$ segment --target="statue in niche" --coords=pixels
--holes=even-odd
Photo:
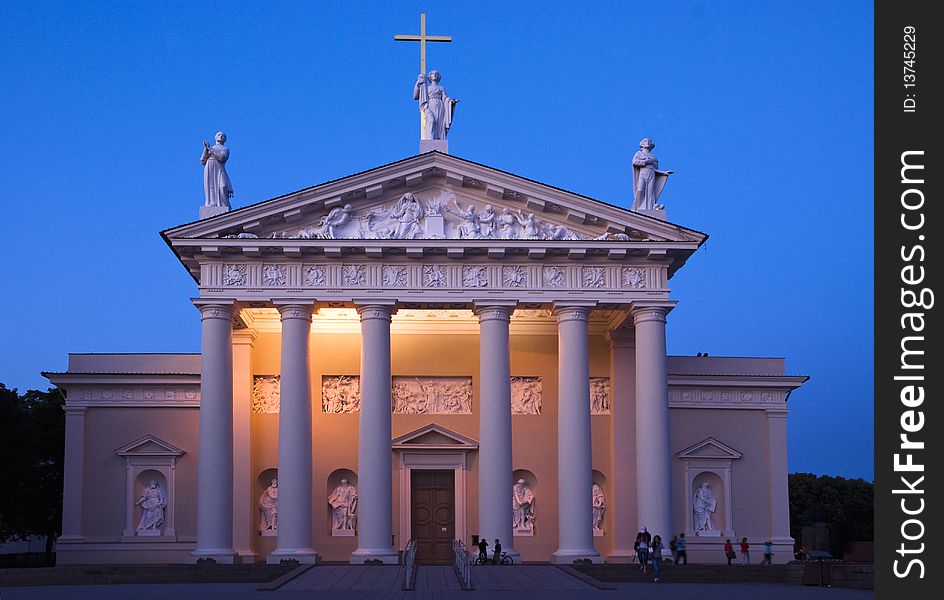
[[[276,531],[278,528],[278,500],[279,496],[278,483],[278,479],[272,479],[270,484],[262,494],[259,499],[258,504],[261,515],[259,527],[259,532],[270,531]]]
[[[456,104],[458,100],[448,96],[445,89],[440,85],[441,75],[438,70],[431,70],[427,76],[421,73],[418,77],[414,87],[413,99],[419,101],[419,108],[424,118],[424,127],[421,140],[445,140],[452,123]]]
[[[713,522],[712,515],[715,511],[717,506],[717,500],[713,496],[710,490],[709,484],[706,480],[696,491],[693,499],[694,521],[694,530],[697,532],[718,532]]]
[[[597,484],[592,484],[592,529],[595,531],[602,531],[603,520],[606,508],[606,503],[604,493],[601,487]]]
[[[534,511],[534,496],[533,492],[524,479],[519,479],[513,486],[513,530],[520,532],[533,532],[533,527],[535,518]]]
[[[225,133],[221,131],[215,134],[215,144],[211,147],[207,141],[202,142],[204,146],[201,158],[201,163],[204,167],[205,206],[230,208],[230,199],[234,193],[231,181],[225,169],[225,165],[229,157],[229,150],[224,145],[227,138]]]
[[[350,484],[346,478],[342,478],[339,484],[329,496],[328,501],[332,508],[332,530],[348,530],[352,531],[356,529],[357,490],[354,486]]]
[[[141,518],[137,527],[137,531],[159,530],[164,521],[164,511],[168,501],[155,480],[150,480],[148,486],[143,489],[141,495],[135,504],[141,507],[142,513]]]
[[[658,159],[650,153],[656,145],[650,138],[644,138],[640,143],[640,148],[632,157],[634,194],[633,211],[660,209],[665,208],[661,205],[657,204],[668,177],[674,171],[658,171],[659,164]]]
[[[535,217],[534,213],[530,213],[526,218],[523,213],[519,208],[516,216],[517,220],[521,227],[521,232],[518,237],[522,239],[540,239],[541,235],[537,220]]]

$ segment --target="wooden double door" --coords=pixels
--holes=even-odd
[[[412,469],[411,474],[411,537],[417,541],[415,560],[419,564],[451,564],[453,560],[452,541],[455,537],[455,479],[453,470],[422,470]]]

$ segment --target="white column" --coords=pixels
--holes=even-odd
[[[82,540],[82,514],[84,506],[83,490],[84,472],[84,441],[86,406],[71,406],[67,404],[64,408],[65,414],[65,450],[62,522],[62,533],[58,539],[58,543]]]
[[[370,559],[378,559],[387,564],[396,564],[399,559],[392,542],[392,462],[391,439],[392,430],[391,409],[391,367],[390,326],[394,303],[368,301],[357,306],[361,321],[361,363],[360,380],[361,398],[359,420],[358,461],[358,506],[357,547],[350,557],[351,563],[361,564]]]
[[[285,559],[291,559],[310,564],[316,562],[317,555],[312,546],[312,414],[309,345],[312,311],[311,301],[298,301],[276,302],[282,321],[278,458],[279,503],[276,549],[267,558],[267,563],[276,564]]]
[[[589,380],[588,323],[590,306],[555,305],[554,311],[558,321],[559,349],[558,446],[558,493],[559,547],[553,554],[554,563],[569,564],[579,558],[589,558],[595,562],[603,562],[593,545],[591,488],[592,484],[592,459]]]
[[[639,527],[646,527],[652,535],[661,535],[663,540],[670,538],[673,532],[671,509],[671,464],[665,327],[666,314],[673,304],[659,305],[636,304],[632,311],[636,332],[636,448],[637,518]]]
[[[220,563],[233,564],[235,555],[233,544],[233,485],[232,340],[233,302],[224,300],[194,300],[201,313],[202,331],[200,419],[199,430],[199,450],[197,484],[197,544],[191,555],[192,559],[211,558]]]
[[[512,479],[512,427],[511,410],[509,325],[514,302],[500,305],[476,305],[475,312],[479,316],[480,330],[480,368],[479,389],[480,435],[478,473],[479,483],[478,503],[479,521],[478,534],[490,540],[500,539],[503,547],[517,562],[518,552],[513,549],[513,518],[511,501]]]
[[[774,546],[774,559],[785,564],[793,555],[794,541],[790,534],[787,450],[787,409],[767,409],[768,429],[771,525],[770,539]],[[726,490],[726,495],[730,497],[731,492]]]
[[[610,473],[607,479],[608,491],[606,517],[604,524],[606,535],[611,536],[612,548],[606,562],[633,562],[635,554],[633,546],[637,532],[636,506],[635,385],[635,339],[632,327],[608,332],[607,337],[610,348],[611,422],[611,454]]]
[[[256,556],[252,549],[252,542],[258,521],[257,515],[255,488],[251,471],[251,447],[250,424],[252,381],[252,345],[257,334],[252,330],[247,329],[233,332],[233,453],[234,475],[233,485],[234,501],[234,549],[237,554],[237,560],[242,563],[253,563]]]

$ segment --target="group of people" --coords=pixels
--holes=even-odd
[[[742,537],[739,543],[739,551],[742,564],[746,565],[750,564],[750,545],[746,537]],[[764,557],[760,564],[763,565],[772,565],[772,559],[773,555],[772,548],[772,543],[769,539],[764,542]],[[727,564],[731,566],[733,560],[737,556],[734,550],[733,545],[730,539],[726,539],[723,549],[727,560]]]
[[[479,557],[477,562],[484,564],[489,564],[488,555],[488,548],[489,544],[486,538],[483,536],[478,540]],[[491,564],[497,565],[501,565],[502,553],[502,547],[499,539],[495,538],[493,550],[493,559]]]
[[[660,535],[652,536],[644,526],[636,536],[634,547],[641,571],[646,572],[650,563],[652,564],[655,582],[660,582],[662,561],[665,548]],[[671,554],[673,563],[687,565],[687,540],[683,532],[669,540],[669,550]],[[739,546],[742,564],[750,564],[749,547],[748,538],[742,537]],[[768,540],[764,544],[764,558],[760,565],[772,565],[772,541]],[[736,556],[731,540],[727,539],[724,545],[723,550],[729,566]]]

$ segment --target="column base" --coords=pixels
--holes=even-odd
[[[202,560],[208,559],[218,564],[235,564],[236,554],[234,550],[230,549],[196,549],[186,559],[186,564],[196,564]]]
[[[358,549],[353,552],[350,557],[350,564],[363,564],[368,560],[380,560],[384,565],[388,564],[395,565],[399,564],[399,553],[392,548],[385,548],[381,549]]]
[[[236,554],[235,563],[238,564],[254,564],[258,556],[255,552],[240,552]]]
[[[585,550],[568,550],[560,549],[554,552],[552,556],[552,563],[570,565],[576,560],[581,559],[588,559],[595,564],[603,564],[604,560],[593,548]]]
[[[277,549],[267,556],[266,561],[267,564],[279,564],[283,561],[293,560],[301,564],[318,564],[319,556],[315,550],[311,548],[303,548],[301,549]]]

